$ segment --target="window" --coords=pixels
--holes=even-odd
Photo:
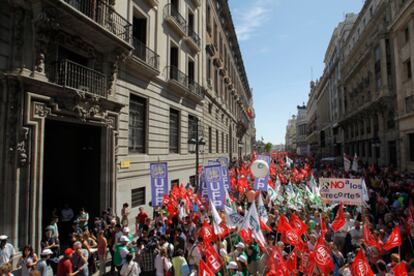
[[[146,49],[145,45],[147,44],[147,21],[145,17],[141,18],[135,17],[134,15],[133,20],[133,38],[134,48],[135,46],[134,54],[143,60],[146,60]]]
[[[131,208],[133,208],[137,207],[141,205],[145,205],[146,201],[146,196],[145,198],[146,193],[146,189],[145,187],[141,187],[141,188],[132,189],[131,192]]]
[[[189,177],[189,182],[192,187],[195,187],[196,183],[196,177],[197,176],[193,175]]]
[[[210,126],[208,129],[208,152],[211,153],[212,153],[212,129]]]
[[[174,109],[170,109],[169,126],[169,152],[172,153],[178,153],[179,151],[179,111],[178,111]]]
[[[193,139],[198,139],[198,134],[197,136],[198,130],[198,118],[194,116],[190,115],[188,115],[188,138],[189,140],[195,138]]]
[[[211,60],[209,57],[207,60],[207,81],[209,82],[208,85],[210,86],[212,85],[211,80]]]
[[[389,111],[387,115],[387,125],[388,129],[394,129],[395,127],[394,113],[391,111]]]
[[[411,61],[409,58],[408,60],[404,62],[405,79],[408,80],[412,78],[412,76]]]
[[[178,80],[178,64],[179,56],[178,58],[179,53],[178,48],[174,46],[173,45],[170,49],[170,67],[171,65],[170,74],[170,78],[176,80]]]
[[[188,62],[188,82],[191,84],[193,84],[195,79],[195,72],[194,61],[190,60]]]
[[[214,104],[210,103],[208,105],[208,110],[209,114],[212,114],[212,111],[213,105]]]
[[[225,143],[224,138],[224,132],[222,132],[221,135],[221,143],[222,147],[221,152],[224,153],[224,141]]]
[[[379,46],[378,45],[375,49],[375,69],[376,87],[377,91],[381,88],[382,84],[381,71],[381,50]]]
[[[230,143],[229,134],[226,134],[227,148],[227,153],[231,152],[230,145]]]
[[[410,112],[414,111],[414,99],[412,95],[411,96],[405,97],[405,109],[406,113],[410,113]]]
[[[410,161],[414,162],[414,133],[412,133],[408,135],[409,137],[409,149]]]
[[[146,153],[146,99],[139,97],[135,95],[131,94],[130,96],[129,111],[129,131],[128,148],[130,152],[139,153]]]
[[[219,132],[220,131],[216,130],[216,153],[219,153]]]
[[[409,37],[410,39],[409,33],[410,35],[409,30],[409,29],[407,26],[404,31],[404,42],[407,43],[409,42]]]

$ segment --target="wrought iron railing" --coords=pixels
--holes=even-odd
[[[173,66],[168,66],[170,67],[166,67],[167,75],[169,79],[169,80],[173,80],[177,82],[186,88],[192,93],[200,97],[204,97],[203,87],[201,86],[183,72],[178,69],[177,67]]]
[[[187,29],[186,28],[187,23],[185,19],[179,12],[177,8],[172,6],[171,4],[166,4],[163,11],[164,17],[165,19],[169,17],[172,17],[175,21],[181,28],[183,30]]]
[[[199,48],[201,44],[199,35],[192,29],[194,28],[187,27],[187,35],[196,43]]]
[[[79,11],[90,18],[97,23],[123,40],[129,43],[131,39],[132,25],[122,16],[116,12],[112,6],[107,3],[107,0],[63,0]]]
[[[57,84],[84,92],[106,97],[107,89],[107,81],[105,75],[97,71],[69,60],[63,59],[65,60],[58,61],[49,65],[47,69],[47,74],[49,81]]]
[[[133,44],[134,48],[135,48],[133,52],[135,56],[142,60],[149,65],[154,68],[159,69],[159,55],[155,52],[150,49],[143,43],[137,39],[133,37]]]

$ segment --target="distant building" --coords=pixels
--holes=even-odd
[[[297,106],[296,127],[296,145],[297,151],[296,149],[297,154],[302,155],[308,155],[308,146],[306,138],[307,138],[307,109],[305,104],[301,105],[303,106]]]
[[[291,152],[296,152],[297,148],[296,139],[296,116],[294,115],[292,115],[291,119],[288,120],[288,124],[286,128],[285,143],[285,150]]]

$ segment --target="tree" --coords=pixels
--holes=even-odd
[[[272,147],[272,143],[266,143],[265,147],[265,151],[268,153],[271,151]]]

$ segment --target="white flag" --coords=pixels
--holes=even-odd
[[[266,241],[260,228],[260,222],[258,213],[256,207],[255,201],[253,201],[250,208],[247,216],[247,220],[249,225],[249,227],[252,231],[253,236],[260,245],[261,247],[265,247],[266,243]]]
[[[232,208],[225,205],[224,208],[225,213],[226,217],[227,226],[230,228],[236,228],[240,226],[241,226],[242,223],[244,218],[238,213],[232,209]]]
[[[224,231],[223,230],[219,225],[222,221],[222,220],[216,209],[215,205],[210,201],[211,210],[213,221],[213,225],[214,231],[216,235],[220,234]]]
[[[261,191],[259,194],[258,205],[258,210],[259,216],[262,221],[262,222],[266,224],[268,220],[268,216],[265,205],[264,204],[262,196],[262,195]]]
[[[352,165],[352,171],[357,172],[358,170],[358,158],[356,154],[355,153]]]
[[[369,200],[369,195],[367,189],[366,184],[364,179],[362,179],[362,183],[363,199],[366,202],[370,201]]]
[[[351,162],[348,158],[344,152],[343,158],[344,160],[344,169],[347,173],[349,171],[351,166]]]

